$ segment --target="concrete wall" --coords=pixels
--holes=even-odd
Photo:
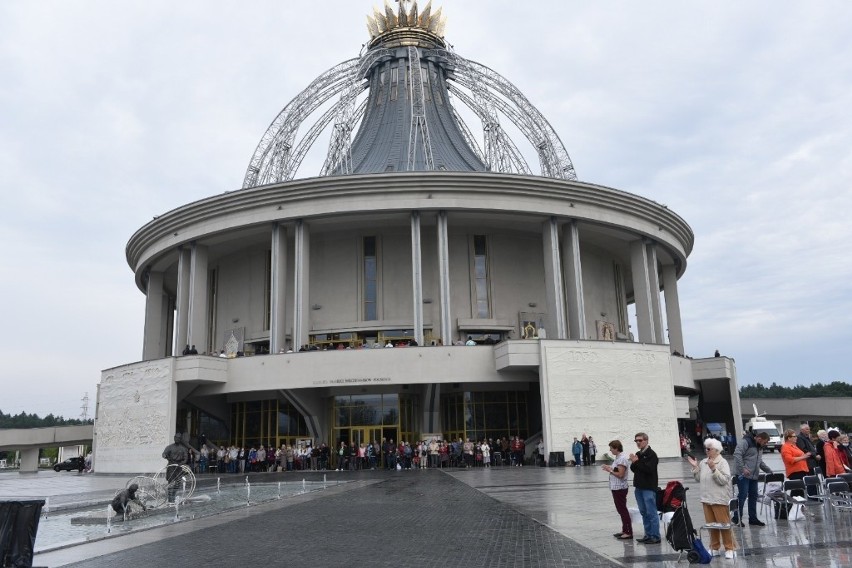
[[[520,312],[530,312],[545,313],[547,309],[544,276],[544,263],[542,237],[541,233],[529,233],[513,232],[497,234],[492,230],[489,235],[490,249],[493,318],[512,322],[517,328],[512,338],[520,338],[518,317]],[[528,303],[534,303],[537,307],[530,307]]]
[[[618,316],[618,307],[620,300],[616,297],[615,277],[613,265],[615,258],[610,254],[596,247],[581,244],[581,263],[583,275],[583,294],[585,309],[586,339],[597,340],[597,321],[604,321],[613,323],[617,332],[619,327]]]
[[[310,304],[323,306],[318,310],[310,310],[312,329],[325,329],[336,328],[355,324],[360,319],[359,286],[362,277],[358,262],[362,259],[362,240],[364,235],[358,232],[336,232],[311,234],[310,289]]]

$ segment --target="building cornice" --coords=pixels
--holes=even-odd
[[[310,178],[234,191],[190,203],[158,216],[132,234],[126,248],[126,258],[139,283],[146,266],[160,256],[186,244],[229,231],[271,223],[332,217],[342,215],[420,210],[473,211],[528,214],[586,221],[635,233],[638,238],[648,238],[664,246],[672,257],[678,259],[678,276],[685,270],[686,258],[692,251],[695,237],[688,223],[665,206],[634,194],[594,184],[541,177],[477,172],[452,172],[433,171],[337,176]]]

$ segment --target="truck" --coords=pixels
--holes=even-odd
[[[748,420],[745,425],[745,429],[755,435],[761,432],[766,432],[769,436],[769,440],[765,447],[766,451],[773,452],[780,449],[783,442],[779,428],[776,422],[765,417],[765,413],[761,415],[758,411],[756,404],[753,404],[754,413],[754,417]]]

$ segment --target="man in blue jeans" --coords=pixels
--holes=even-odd
[[[659,544],[661,540],[659,526],[659,520],[656,503],[658,483],[658,455],[650,448],[647,433],[640,432],[633,437],[639,451],[629,454],[630,468],[633,473],[634,489],[638,507],[642,517],[645,533],[645,537],[636,539],[641,544]]]
[[[769,435],[765,432],[760,432],[756,435],[747,432],[734,451],[734,465],[731,473],[738,478],[738,514],[733,515],[732,522],[744,526],[743,517],[743,504],[748,498],[748,509],[749,525],[756,526],[765,526],[765,523],[758,518],[756,504],[758,493],[758,482],[759,472],[772,473],[771,469],[762,460],[763,448],[769,440]]]

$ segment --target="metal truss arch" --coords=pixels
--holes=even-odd
[[[370,84],[369,78],[375,71],[375,65],[401,58],[407,65],[410,123],[398,125],[400,139],[408,138],[407,162],[404,148],[402,167],[410,170],[435,168],[426,109],[426,89],[432,88],[429,70],[421,67],[424,63],[445,68],[445,87],[452,119],[456,122],[462,140],[490,171],[532,175],[528,160],[499,121],[507,120],[525,137],[538,157],[542,176],[575,181],[577,176],[567,151],[549,122],[512,83],[488,67],[460,56],[450,49],[424,49],[408,45],[404,52],[382,48],[369,49],[360,56],[343,62],[325,71],[283,108],[266,130],[252,156],[244,176],[243,188],[288,181],[294,178],[302,162],[321,134],[331,126],[328,148],[318,175],[323,176],[351,174],[358,166],[353,163],[353,135],[358,124],[372,116],[366,111],[370,95],[357,102]],[[459,102],[470,109],[482,124],[482,138],[474,137],[453,102]],[[297,136],[303,124],[309,127],[303,135]],[[330,102],[334,96],[340,96],[336,102]]]
[[[297,130],[304,120],[320,106],[351,83],[351,76],[359,67],[362,58],[354,58],[333,67],[322,74],[282,109],[263,135],[251,159],[244,178],[243,188],[247,188],[284,180],[289,156]]]
[[[454,75],[457,83],[474,92],[484,94],[491,103],[511,120],[522,132],[538,153],[543,176],[570,180],[577,180],[576,172],[567,151],[555,131],[546,119],[512,83],[488,67],[467,59],[447,50],[441,50],[435,54],[445,57],[454,62],[456,67]]]

